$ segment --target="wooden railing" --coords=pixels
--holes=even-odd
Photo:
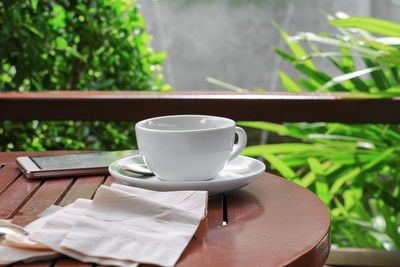
[[[205,92],[186,92],[160,93],[125,91],[53,91],[49,92],[27,93],[10,92],[0,94],[0,120],[92,120],[135,121],[150,117],[177,114],[205,114],[229,117],[235,120],[260,120],[274,122],[332,122],[355,123],[387,123],[391,124],[400,123],[400,98],[390,99],[359,99],[349,98],[349,94],[319,94],[305,93],[299,94],[277,93],[248,93],[244,94]],[[360,249],[332,249],[327,264],[333,266],[400,266],[400,251],[383,251]]]
[[[53,91],[49,92],[27,93],[10,92],[0,94],[0,120],[29,120],[33,119],[42,120],[114,120],[133,121],[151,117],[172,114],[208,114],[229,117],[236,120],[261,120],[273,122],[322,122],[369,123],[400,123],[400,98],[392,99],[350,99],[348,94],[319,94],[305,93],[299,94],[277,93],[257,93],[237,94],[231,93],[189,92],[157,93],[125,91]]]

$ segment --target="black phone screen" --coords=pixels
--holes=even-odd
[[[66,169],[85,168],[89,168],[106,167],[114,161],[124,157],[137,154],[137,151],[128,150],[126,151],[104,152],[99,152],[80,154],[57,155],[47,156],[31,156],[30,159],[41,169],[47,170],[58,169]]]

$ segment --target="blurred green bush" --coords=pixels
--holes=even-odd
[[[0,70],[0,91],[86,90],[142,90],[167,91],[171,89],[169,85],[164,84],[161,65],[166,57],[166,53],[153,51],[149,46],[150,38],[145,29],[144,17],[139,12],[134,0],[121,0],[99,1],[81,0],[69,1],[7,0],[0,2]],[[5,121],[0,123],[0,150],[94,149],[119,149],[130,148],[134,143],[133,127],[128,123],[80,122],[42,122],[34,121],[26,123]]]
[[[343,247],[360,247],[393,250],[400,250],[400,125],[325,123],[287,123],[253,122],[239,122],[241,126],[259,129],[283,137],[285,141],[273,144],[249,145],[242,154],[249,156],[264,158],[270,169],[317,194],[329,209],[331,216],[331,237],[333,245]],[[346,92],[348,98],[391,98],[400,96],[400,23],[367,17],[351,17],[339,11],[335,16],[327,15],[329,24],[334,27],[335,31],[321,33],[303,32],[291,36],[278,25],[273,23],[288,47],[284,50],[274,46],[273,49],[280,58],[298,71],[290,75],[282,70],[278,72],[282,87],[290,93],[308,92],[327,93]],[[247,90],[209,77],[209,82],[240,92]]]
[[[294,140],[290,143],[271,144],[248,147],[244,153],[250,156],[261,156],[269,163],[270,167],[285,177],[315,192],[330,210],[331,216],[332,244],[344,247],[362,247],[392,250],[400,248],[400,168],[399,163],[400,125],[324,123],[294,123],[276,124],[265,122],[245,122],[241,125],[265,130]],[[310,32],[304,32],[291,36],[277,25],[275,26],[287,44],[288,50],[273,48],[276,53],[303,75],[296,79],[282,71],[278,72],[283,88],[290,92],[347,92],[349,98],[389,98],[400,95],[400,23],[367,17],[351,17],[338,12],[335,16],[328,15],[328,22],[336,28],[336,32],[318,34]],[[341,74],[334,76],[318,67],[317,58],[323,61],[326,66],[330,65]]]

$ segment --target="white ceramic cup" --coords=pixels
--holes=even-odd
[[[219,117],[203,115],[174,115],[147,119],[139,122],[135,126],[136,136],[139,150],[149,168],[155,175],[164,180],[183,181],[191,181],[208,180],[214,178],[223,168],[227,161],[234,159],[242,152],[246,145],[247,139],[246,132],[241,128],[236,126],[235,122],[230,119]],[[238,136],[238,143],[234,144],[235,136],[235,132]]]

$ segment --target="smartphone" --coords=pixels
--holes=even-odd
[[[140,154],[137,150],[128,150],[124,151],[102,152],[93,152],[78,154],[51,155],[43,156],[31,156],[17,157],[16,162],[19,167],[26,177],[32,179],[36,178],[57,177],[72,175],[70,176],[78,176],[100,174],[108,174],[108,166],[114,161],[127,156]]]

